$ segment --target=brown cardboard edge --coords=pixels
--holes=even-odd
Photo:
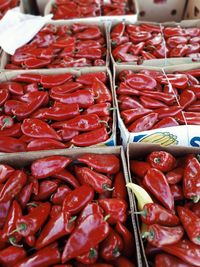
[[[103,67],[91,67],[78,69],[76,68],[66,68],[48,69],[44,69],[24,70],[15,70],[11,71],[5,70],[6,71],[0,73],[0,81],[4,81],[16,76],[19,74],[24,73],[32,73],[47,74],[47,75],[59,73],[71,73],[74,75],[79,76],[84,73],[91,73],[100,71],[104,71],[108,74],[110,86],[110,89],[113,97],[113,101],[112,104],[115,109],[114,93],[112,76],[111,72],[109,68],[105,66],[101,66]],[[91,146],[89,147],[97,147],[104,146],[112,140],[115,145],[116,143],[116,112],[117,111],[113,110],[113,117],[112,130],[112,134],[109,139],[104,142]],[[73,146],[77,149],[79,147]],[[5,153],[0,153],[0,154],[4,154]]]
[[[108,47],[108,38],[106,30],[107,26],[106,27],[106,22],[102,21],[95,20],[87,20],[83,22],[83,21],[79,19],[80,20],[58,20],[54,21],[52,20],[44,25],[44,27],[49,24],[58,25],[68,25],[70,26],[75,23],[83,23],[89,25],[95,25],[99,26],[101,30],[104,35],[106,43],[107,49]],[[3,50],[0,60],[0,71],[7,71],[5,68],[5,66],[9,61],[10,55],[4,51]],[[110,54],[108,48],[106,52],[106,57],[105,62],[106,60],[106,65],[101,67],[109,67],[110,61]],[[81,69],[86,68],[88,67],[74,67],[74,69]],[[92,66],[88,68],[92,68],[96,66]],[[73,69],[70,67],[68,67],[68,69]],[[14,70],[10,70],[8,71],[13,71]]]
[[[127,149],[127,155],[129,178],[132,181],[130,169],[130,159],[137,159],[148,154],[149,153],[153,151],[166,151],[174,155],[175,157],[180,156],[186,154],[193,153],[197,154],[200,153],[200,148],[191,147],[177,146],[161,147],[163,146],[152,144],[133,143],[129,143]],[[143,243],[140,232],[138,214],[136,217],[136,221],[141,249],[143,260],[144,267],[149,267],[145,253],[145,251]],[[135,202],[133,203],[136,205],[136,209],[137,211],[137,206],[136,201],[134,195],[133,198]]]

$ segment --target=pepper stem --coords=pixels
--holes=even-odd
[[[107,127],[108,123],[107,122],[103,120],[99,120],[99,123],[104,123]]]
[[[198,195],[191,197],[191,198],[194,203],[198,203],[200,199],[200,195]]]
[[[118,247],[117,246],[113,249],[112,254],[114,257],[119,257],[121,253],[120,252]]]
[[[97,255],[97,250],[93,248],[91,248],[89,252],[89,258],[92,259],[96,257]]]
[[[112,107],[108,109],[110,110],[108,111],[117,110],[117,108],[116,107]]]
[[[4,118],[3,120],[3,124],[1,128],[2,131],[6,126],[10,126],[12,123],[12,121],[8,118]]]
[[[153,162],[154,160],[154,163],[160,163],[161,162],[160,158],[154,158]]]
[[[23,247],[23,244],[19,245],[20,244],[14,243],[16,242],[16,238],[14,237],[10,237],[8,240],[11,245],[17,247]]]
[[[146,217],[147,215],[147,210],[145,209],[143,210],[138,212],[134,212],[134,214],[142,215],[142,216]]]
[[[195,238],[198,243],[200,244],[200,235]]]
[[[142,234],[142,238],[146,238],[144,239],[148,238],[153,239],[154,237],[154,232],[152,231],[148,231],[150,232],[145,232]]]
[[[110,188],[107,184],[104,184],[103,187],[103,189],[109,191],[113,191],[114,189],[114,187]]]
[[[107,221],[109,219],[111,215],[109,214],[108,214],[104,217],[104,221]]]
[[[39,204],[35,203],[30,202],[30,203],[25,204],[28,206],[37,207],[38,205]]]

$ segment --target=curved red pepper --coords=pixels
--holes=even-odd
[[[132,132],[139,132],[146,131],[152,129],[152,128],[158,120],[158,113],[149,113],[149,114],[134,121],[128,128],[129,131]]]
[[[8,128],[0,130],[0,137],[20,137],[22,134],[21,128],[21,124],[20,123],[16,123],[10,128]]]
[[[123,95],[119,95],[118,100],[119,106],[121,111],[125,110],[137,108],[143,108],[143,106],[139,103],[137,98],[132,97]]]
[[[77,89],[81,89],[83,86],[82,84],[77,82],[72,82],[70,81],[61,85],[57,86],[51,88],[51,93],[53,94],[57,93],[55,94],[59,94],[70,93],[76,91]]]
[[[58,187],[56,192],[51,196],[51,202],[56,205],[62,205],[64,200],[68,193],[70,193],[72,190],[66,185],[62,185]]]
[[[12,267],[16,266],[17,263],[26,257],[26,252],[24,248],[9,246],[10,247],[6,248],[5,249],[0,251],[0,264],[4,267],[8,266]]]
[[[184,171],[184,168],[183,167],[180,167],[176,168],[166,173],[166,178],[168,183],[170,184],[174,184],[178,183],[182,180]]]
[[[78,82],[84,85],[92,85],[94,82],[96,78],[100,80],[101,82],[106,83],[107,79],[107,76],[105,72],[93,72],[95,73],[91,73],[83,74],[76,79],[76,82]]]
[[[26,150],[26,143],[18,139],[11,137],[1,136],[0,139],[0,151],[3,152],[11,153],[14,152],[25,152]]]
[[[127,124],[132,123],[134,121],[142,117],[147,114],[148,114],[153,111],[152,110],[144,108],[133,108],[135,109],[130,109],[122,111],[121,114],[122,117],[126,125]]]
[[[39,74],[26,73],[22,73],[11,79],[12,81],[21,82],[28,83],[32,83],[34,82],[39,83],[41,78],[41,75]]]
[[[111,102],[112,100],[112,96],[110,91],[104,83],[97,78],[95,78],[92,86],[92,91],[94,95],[96,98],[96,103],[98,103]]]
[[[125,178],[123,172],[120,171],[120,172],[115,175],[113,187],[114,187],[112,194],[112,198],[125,199],[123,200],[127,201],[127,194]]]
[[[41,75],[40,82],[44,88],[49,88],[60,85],[66,82],[71,80],[73,76],[73,75],[68,73],[64,73],[64,74],[46,75]]]
[[[74,188],[78,188],[80,185],[79,181],[68,171],[65,169],[63,169],[63,170],[55,174],[53,174],[53,177],[61,180],[69,184]]]
[[[179,124],[176,119],[175,119],[172,117],[166,117],[162,119],[151,128],[153,129],[164,128],[169,127],[178,126]]]
[[[34,199],[37,200],[42,201],[46,200],[56,191],[58,186],[57,182],[50,180],[45,180],[39,183],[39,191],[37,195]]]
[[[166,104],[162,103],[162,102],[151,98],[146,96],[141,96],[140,99],[141,103],[145,108],[149,109],[153,109],[166,107]]]
[[[20,204],[23,209],[25,208],[27,203],[29,202],[31,195],[33,191],[33,187],[34,185],[31,181],[31,183],[25,185],[18,196],[18,200]]]
[[[56,156],[51,156],[44,158],[36,160],[32,163],[31,168],[31,172],[33,176],[34,177],[38,179],[46,178],[47,177],[57,174],[63,170],[71,161],[71,159],[67,157],[62,156],[58,156],[54,155]]]
[[[93,202],[94,203],[88,203],[82,211],[80,215],[77,220],[77,225],[78,225],[88,216],[94,214],[103,214],[103,210],[97,203]]]
[[[168,172],[174,168],[175,168],[176,162],[176,160],[173,155],[165,151],[152,151],[147,157],[147,162],[149,162],[152,167],[157,169],[163,172]]]
[[[173,197],[175,201],[180,200],[184,200],[184,197],[182,187],[178,184],[172,184],[174,185],[170,185],[170,189]]]
[[[179,259],[178,258],[171,255],[162,253],[163,254],[157,254],[155,258],[155,267],[176,267],[174,266],[179,267],[192,267],[192,265],[188,263],[188,264],[185,262]]]
[[[94,247],[96,248],[89,248],[91,249],[87,252],[83,254],[76,257],[76,260],[81,263],[89,265],[93,264],[97,261],[98,257],[98,246]]]
[[[141,178],[142,178],[146,175],[147,171],[151,168],[151,166],[148,162],[133,160],[130,161],[130,166],[132,173]]]
[[[15,170],[9,165],[5,164],[0,164],[0,183],[4,183]]]
[[[48,138],[39,138],[41,139],[36,139],[31,141],[27,146],[27,151],[34,151],[45,150],[60,149],[64,149],[66,146],[62,143],[58,141]]]
[[[74,131],[64,128],[62,128],[58,130],[57,133],[61,136],[62,140],[67,142],[69,141],[76,136],[79,135],[79,131],[75,131],[74,129]]]
[[[156,80],[162,84],[166,84],[171,83],[171,85],[177,88],[182,89],[186,88],[188,83],[188,79],[187,75],[183,74],[167,74],[166,77],[164,76],[157,77]]]

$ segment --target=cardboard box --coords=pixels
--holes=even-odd
[[[119,106],[117,102],[116,90],[115,93],[115,99],[117,108],[117,112],[118,124],[120,131],[123,145],[126,147],[128,143],[136,142],[145,143],[155,143],[159,144],[163,146],[175,145],[184,146],[200,146],[200,126],[194,125],[184,125],[173,127],[161,128],[153,130],[145,131],[137,133],[130,133],[127,129],[120,115]],[[183,65],[180,65],[161,68],[156,67],[138,66],[131,66],[127,65],[121,66],[116,66],[114,72],[114,79],[113,84],[116,89],[116,80],[119,74],[122,70],[129,69],[137,72],[143,69],[148,69],[155,70],[163,72],[167,74],[176,71],[180,71],[200,68],[200,64],[187,64]]]
[[[138,9],[137,2],[134,0],[128,0],[130,8],[132,12],[132,14],[128,15],[110,16],[99,16],[95,17],[77,18],[76,18],[72,20],[77,20],[77,19],[81,21],[82,22],[89,21],[93,21],[97,22],[102,21],[109,21],[111,20],[116,21],[114,20],[120,21],[127,18],[128,19],[135,21],[137,20],[138,13]],[[46,15],[51,13],[51,10],[52,6],[55,2],[55,0],[50,0],[46,5],[44,10],[44,14]],[[104,0],[105,4],[107,2]],[[100,0],[99,1],[100,3]]]
[[[138,18],[139,20],[154,21],[158,22],[171,21],[179,21],[183,19],[184,12],[186,3],[187,3],[187,0],[147,0],[149,1],[143,0],[136,0],[137,2],[138,7],[139,11]]]
[[[187,6],[184,17],[186,19],[200,19],[200,1],[198,0],[188,0]]]
[[[195,61],[191,58],[187,57],[178,57],[176,58],[164,58],[160,59],[144,60],[143,61],[141,65],[146,66],[155,66],[162,67],[174,65],[185,64],[192,63]],[[168,26],[172,27],[176,27],[179,26],[183,28],[197,27],[198,29],[200,26],[200,21],[198,20],[184,20],[179,23],[172,22],[158,23],[154,22],[150,22],[150,24],[160,26],[168,27]],[[120,23],[118,21],[108,22],[107,27],[108,43],[108,47],[110,55],[113,65],[137,65],[137,62],[122,62],[120,63],[116,62],[112,54],[111,34],[112,28],[118,24]],[[133,21],[126,19],[125,21],[124,19],[125,25],[139,25],[143,23],[145,23],[149,24],[149,22],[147,21]],[[200,59],[195,59],[196,62],[200,62]]]
[[[30,70],[24,71],[19,70],[8,72],[5,71],[0,73],[0,82],[3,82],[8,80],[22,73],[36,73],[49,75],[65,73],[71,73],[76,76],[80,76],[82,74],[87,73],[91,73],[100,71],[104,71],[107,72],[109,78],[110,88],[113,96],[113,90],[112,77],[109,69],[105,67],[95,67],[93,68],[87,68],[79,70],[71,68],[67,69],[65,68],[61,69],[57,69],[41,70]],[[113,112],[113,121],[110,138],[106,141],[102,143],[93,146],[115,146],[116,144],[116,113],[114,109]],[[113,107],[115,107],[115,103],[113,98]]]
[[[91,19],[91,20],[84,21],[84,24],[91,25],[95,25],[99,26],[103,34],[104,34],[107,47],[108,47],[108,38],[106,32],[106,23],[104,22],[95,21]],[[76,22],[77,23],[83,23],[83,21],[79,20],[74,21],[72,20],[60,20],[58,21],[51,21],[51,23],[48,23],[45,25],[52,24],[57,26],[62,25],[66,25],[70,26]],[[9,62],[10,55],[3,51],[1,59],[0,66],[1,69],[5,69],[5,65]],[[106,66],[109,66],[110,60],[109,50],[107,48],[106,59]],[[84,68],[86,67],[78,67],[75,69],[79,69]],[[70,67],[69,69],[71,69]]]
[[[122,146],[112,147],[102,148],[84,148],[73,150],[75,149],[61,150],[56,150],[36,152],[20,153],[14,153],[6,155],[0,155],[0,163],[4,163],[19,168],[21,168],[30,164],[35,160],[49,156],[56,155],[60,155],[70,157],[73,159],[85,153],[111,154],[115,154],[116,155],[121,159],[122,165],[121,171],[123,171],[126,183],[130,182],[129,179],[125,155]],[[129,230],[134,234],[136,245],[136,251],[137,265],[138,267],[142,267],[142,263],[141,259],[142,259],[140,251],[140,246],[137,232],[137,228],[133,211],[134,211],[133,201],[133,197],[129,189],[128,191],[130,210],[132,211],[131,215],[131,219],[133,227],[134,228]],[[135,253],[134,251],[133,249],[133,253]]]
[[[200,148],[194,148],[182,146],[178,146],[162,147],[158,145],[154,144],[144,144],[134,143],[128,145],[127,152],[128,168],[130,180],[131,180],[130,163],[130,159],[137,159],[141,158],[149,153],[153,151],[158,151],[163,150],[168,152],[175,156],[175,157],[180,156],[191,153],[199,154],[200,152]],[[138,229],[139,237],[143,259],[143,267],[149,267],[145,253],[143,242],[141,236],[140,229],[140,225],[138,216],[136,216],[136,222]],[[137,207],[136,200],[133,193],[133,198],[135,207]]]

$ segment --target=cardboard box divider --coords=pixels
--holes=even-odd
[[[130,133],[127,129],[120,115],[119,106],[117,101],[116,88],[117,85],[116,82],[118,75],[122,70],[132,70],[137,73],[139,71],[144,69],[160,71],[166,73],[172,73],[175,71],[182,71],[187,70],[196,69],[200,68],[200,63],[193,64],[175,65],[162,68],[156,67],[155,65],[151,67],[147,66],[137,66],[123,65],[115,66],[114,71],[113,80],[114,90],[114,94],[117,111],[118,125],[120,130],[123,146],[126,147],[128,143],[137,142],[147,142],[148,138],[153,142],[158,136],[165,138],[159,142],[164,146],[175,144],[183,146],[200,146],[200,126],[196,125],[189,126],[187,125],[182,125],[174,127],[161,128],[142,132],[134,133]]]
[[[49,75],[59,74],[66,73],[71,73],[76,76],[80,76],[81,74],[90,73],[101,71],[105,71],[108,75],[110,88],[112,95],[114,95],[113,85],[112,80],[112,76],[109,69],[106,67],[91,67],[89,68],[82,68],[78,70],[79,69],[69,68],[49,69],[25,70],[23,70],[5,71],[0,73],[0,82],[3,82],[15,77],[19,74],[26,73],[35,73]],[[106,141],[102,143],[94,145],[95,146],[112,146],[116,145],[116,112],[117,111],[113,110],[113,116],[112,133],[109,139]],[[113,101],[112,104],[114,108],[115,106],[115,101],[113,96]],[[74,148],[78,148],[76,147],[74,146]]]
[[[92,20],[83,21],[79,20],[57,20],[59,21],[54,20],[46,24],[46,25],[51,24],[57,26],[62,25],[66,25],[70,26],[75,23],[83,23],[89,26],[90,25],[95,25],[99,26],[101,30],[104,35],[106,43],[106,45],[108,48],[108,37],[106,33],[106,22],[101,21],[101,22],[96,21]],[[3,51],[1,57],[0,63],[0,67],[1,71],[4,71],[5,69],[6,64],[9,62],[10,55]],[[107,49],[106,56],[106,64],[105,66],[109,67],[110,59],[109,50]],[[84,68],[88,68],[86,67],[75,67],[73,68],[79,69]],[[72,67],[68,68],[71,69]],[[13,71],[11,70],[10,70],[8,71]],[[91,67],[93,67],[92,65]]]
[[[114,154],[120,157],[122,164],[121,172],[122,171],[123,171],[126,183],[130,182],[128,173],[124,151],[122,146],[117,146],[115,147],[83,148],[74,149],[70,149],[64,150],[65,149],[54,150],[31,152],[27,152],[13,153],[5,155],[0,155],[0,163],[2,163],[10,165],[14,167],[20,168],[28,165],[35,160],[46,157],[54,155],[59,155],[66,156],[70,157],[74,159],[80,155],[87,153],[108,154]],[[140,251],[140,243],[138,237],[137,226],[135,221],[133,201],[133,197],[132,194],[128,188],[128,192],[129,200],[129,204],[131,212],[131,220],[133,228],[132,231],[134,235],[135,239],[136,247],[136,256],[138,267],[142,267],[142,257]]]
[[[194,27],[200,28],[200,20],[183,20],[178,23],[174,22],[175,21],[170,21],[162,23],[153,22],[145,21],[136,21],[125,19],[124,18],[125,25],[139,25],[143,23],[145,23],[160,26],[165,26],[175,27],[179,26],[183,28],[187,28]],[[193,61],[192,58],[186,57],[179,57],[177,58],[166,58],[160,59],[144,60],[141,65],[146,66],[157,66],[162,67],[181,64],[186,64],[191,63],[192,65]],[[108,46],[109,51],[111,60],[113,65],[137,65],[137,62],[125,62],[117,63],[113,57],[112,54],[112,48],[110,35],[113,27],[117,25],[120,22],[116,21],[112,21],[114,22],[108,22],[107,26]],[[196,59],[197,62],[200,62],[200,59]],[[163,38],[164,40],[164,35]]]
[[[166,151],[170,153],[176,157],[187,154],[192,153],[199,154],[200,152],[200,148],[189,147],[181,146],[174,146],[164,147],[157,144],[148,144],[136,143],[132,143],[130,144],[129,144],[126,151],[127,161],[129,176],[130,181],[133,182],[131,173],[130,168],[130,161],[131,159],[135,159],[137,160],[142,157],[145,156],[153,151]],[[135,214],[136,224],[138,231],[139,235],[139,239],[141,247],[141,250],[143,258],[142,261],[143,267],[149,267],[149,265],[145,254],[145,250],[143,242],[141,236],[140,229],[139,216]],[[137,202],[133,193],[132,192],[133,202],[133,204],[136,211],[137,209]]]

